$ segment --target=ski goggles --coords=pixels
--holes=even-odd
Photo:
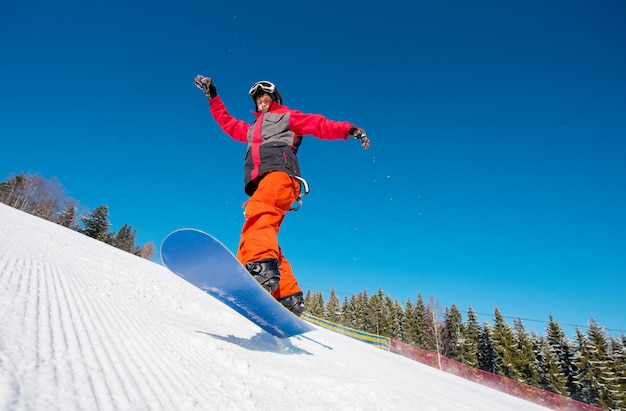
[[[253,96],[260,90],[261,90],[269,94],[273,94],[276,90],[276,86],[272,83],[268,81],[259,81],[252,86],[249,91],[249,96]]]

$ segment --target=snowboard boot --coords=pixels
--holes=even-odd
[[[273,258],[269,258],[263,260],[248,262],[245,267],[258,283],[270,293],[274,292],[278,287],[280,279],[280,274],[278,260]]]
[[[304,303],[303,292],[299,292],[283,298],[278,299],[278,301],[295,314],[300,317],[303,312],[305,308]]]

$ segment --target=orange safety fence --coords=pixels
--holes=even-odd
[[[554,410],[573,411],[581,411],[602,410],[602,409],[573,399],[495,374],[481,370],[426,350],[421,349],[394,339],[390,339],[390,351],[402,355],[429,366],[440,369],[446,372],[497,390]]]

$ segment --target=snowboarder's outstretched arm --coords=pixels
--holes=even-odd
[[[341,122],[330,120],[319,114],[306,114],[296,110],[292,110],[290,114],[290,126],[293,131],[300,135],[305,135],[309,134],[322,139],[346,139],[351,135],[360,141],[363,148],[367,150],[369,148],[370,142],[364,130],[348,122]]]

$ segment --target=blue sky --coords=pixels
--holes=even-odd
[[[463,311],[472,306],[482,321],[490,321],[496,305],[505,316],[523,318],[527,327],[543,332],[550,312],[559,323],[585,326],[590,316],[617,334],[626,329],[623,308],[626,297],[626,160],[626,26],[626,6],[620,1],[485,1],[391,2],[371,6],[334,2],[206,2],[185,0],[168,2],[8,2],[0,17],[1,74],[0,125],[3,152],[0,171],[2,181],[21,171],[56,178],[88,211],[106,203],[114,230],[129,222],[137,231],[139,244],[152,241],[158,246],[167,233],[179,227],[196,227],[212,233],[235,250],[243,220],[242,205],[244,201],[242,167],[245,146],[228,138],[213,121],[202,93],[192,83],[196,73],[212,77],[231,114],[252,122],[252,102],[246,92],[257,79],[275,81],[289,107],[356,124],[367,131],[373,146],[365,152],[356,141],[323,141],[306,136],[299,155],[303,174],[312,186],[301,210],[286,217],[280,236],[283,251],[292,263],[303,289],[329,291],[333,285],[341,298],[365,290],[373,294],[380,288],[401,302],[434,295],[443,308],[454,303]]]

